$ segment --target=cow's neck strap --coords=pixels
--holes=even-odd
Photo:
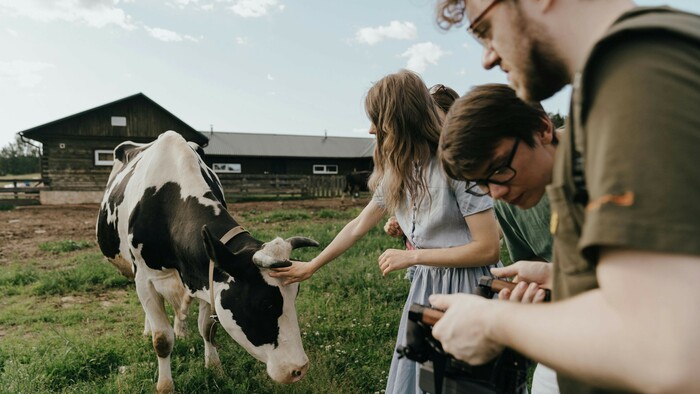
[[[209,278],[210,300],[210,317],[218,323],[218,318],[215,310],[214,297],[213,281],[214,267],[214,261],[210,258],[209,271]],[[239,234],[249,232],[241,226],[236,226],[224,234],[220,239],[220,240],[224,245]]]

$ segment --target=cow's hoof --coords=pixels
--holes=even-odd
[[[174,384],[172,380],[160,382],[158,382],[156,389],[156,393],[159,394],[172,394],[175,392],[174,388]]]
[[[180,321],[179,324],[175,324],[174,327],[174,333],[176,337],[176,338],[181,339],[186,337],[187,336],[187,332],[186,325],[184,321]]]

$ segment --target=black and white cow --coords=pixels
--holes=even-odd
[[[346,184],[344,189],[344,193],[349,193],[353,197],[358,197],[360,191],[369,191],[368,184],[368,180],[371,175],[371,171],[366,170],[364,171],[354,171],[346,174]]]
[[[195,144],[186,142],[177,132],[169,131],[150,144],[122,143],[114,151],[114,162],[97,221],[97,240],[103,254],[124,274],[134,278],[138,296],[146,315],[145,332],[150,332],[158,360],[157,392],[172,392],[174,388],[171,374],[170,359],[175,334],[182,334],[190,298],[199,298],[198,328],[205,345],[205,365],[220,367],[220,360],[213,340],[215,324],[210,311],[210,296],[214,301],[214,311],[224,329],[253,356],[266,363],[269,376],[277,382],[290,383],[300,380],[308,369],[308,360],[302,345],[295,307],[298,284],[283,286],[280,281],[269,276],[267,268],[290,265],[289,258],[293,248],[319,245],[314,241],[305,237],[277,238],[264,244],[242,229],[226,209],[222,188],[217,175],[203,162],[201,148]],[[173,305],[175,312],[174,328],[170,325],[164,306],[165,299]],[[209,280],[210,259],[214,265],[212,286]],[[238,230],[231,240],[219,241],[226,234],[230,238],[232,229]]]

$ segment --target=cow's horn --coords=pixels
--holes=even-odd
[[[252,259],[253,263],[259,267],[264,268],[279,268],[288,267],[293,264],[288,260],[279,260],[275,259],[259,250],[253,255]]]
[[[306,237],[298,236],[294,236],[286,239],[285,241],[291,244],[293,250],[294,249],[305,247],[318,247],[319,243],[312,239]]]

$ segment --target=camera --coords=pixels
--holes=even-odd
[[[406,345],[398,348],[397,352],[406,358],[420,363],[419,386],[423,391],[433,394],[459,394],[463,393],[476,394],[505,394],[524,393],[526,389],[530,360],[511,349],[506,348],[497,358],[483,365],[474,366],[458,360],[443,350],[441,345],[432,335],[432,327],[443,315],[442,311],[421,304],[412,304],[409,310],[406,337]],[[483,276],[475,293],[487,298],[491,298],[502,289],[515,287],[513,283]]]

